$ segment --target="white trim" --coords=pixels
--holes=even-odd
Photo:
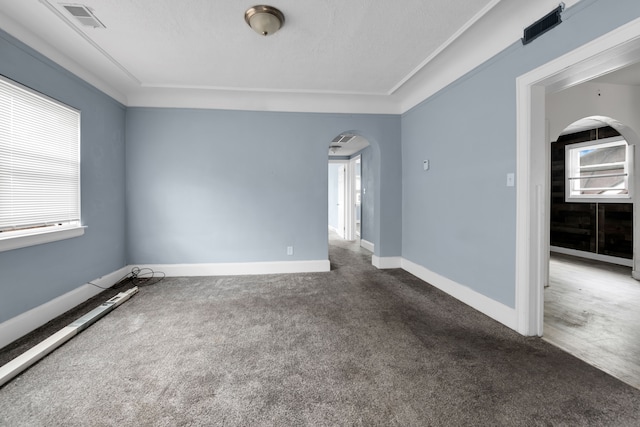
[[[406,259],[402,258],[401,265],[403,269],[431,285],[443,291],[453,297],[486,315],[512,329],[516,329],[517,325],[517,321],[516,310],[475,291],[470,288],[431,271],[424,267],[410,261]]]
[[[149,268],[158,272],[162,272],[168,277],[220,276],[246,275],[281,274],[298,273],[321,272],[330,271],[330,260],[287,261],[265,262],[231,263],[212,263],[190,264],[166,264],[136,265],[140,268]]]
[[[375,249],[375,247],[374,243],[368,241],[363,239],[361,239],[360,242],[360,246],[365,249],[369,250],[371,252],[375,252],[374,247]]]
[[[90,298],[102,292],[102,289],[87,283],[75,289],[21,314],[17,316],[0,323],[0,348],[2,348],[69,310],[77,306]],[[131,270],[127,266],[116,271],[91,281],[100,287],[107,288],[115,284]]]
[[[545,263],[548,259],[549,245],[547,237],[549,226],[545,204],[549,194],[548,171],[548,142],[545,136],[545,96],[547,92],[559,91],[622,68],[640,59],[640,18],[635,20],[600,37],[517,78],[516,82],[517,104],[517,147],[516,246],[516,311],[518,319],[517,331],[525,335],[541,335],[544,315],[543,298]]]
[[[376,114],[402,114],[502,51],[520,38],[524,27],[539,16],[548,12],[549,7],[546,2],[524,2],[518,5],[518,13],[513,16],[513,6],[509,2],[491,0],[477,13],[416,67],[387,88],[364,92],[346,91],[280,90],[269,88],[247,88],[167,85],[144,82],[74,27],[65,16],[54,7],[51,0],[39,1],[81,37],[94,49],[93,61],[111,72],[113,78],[107,81],[47,42],[22,25],[0,12],[0,27],[14,37],[123,104],[132,107],[205,108],[210,109],[242,110]],[[477,48],[478,35],[484,35],[481,49]],[[565,0],[568,8],[580,0]],[[496,30],[488,33],[486,28]]]
[[[52,61],[114,99],[124,105],[127,105],[127,97],[110,83],[108,83],[62,52],[54,47],[48,42],[35,35],[30,29],[26,28],[12,19],[0,12],[0,28],[26,45],[38,52]]]
[[[481,19],[498,4],[502,0],[492,0],[486,5],[468,21],[454,33],[454,34],[435,50],[416,67],[411,71],[395,85],[393,87],[386,95],[392,95],[415,75],[421,71],[424,68],[440,54],[458,39],[472,26]]]
[[[573,249],[554,246],[550,246],[550,251],[556,253],[568,255],[582,258],[605,262],[613,264],[625,266],[629,267],[633,267],[633,260],[617,257],[606,255],[583,251]]]
[[[345,220],[347,241],[361,240],[360,239],[356,232],[356,179],[356,164],[357,160],[361,160],[361,155],[357,154],[349,159],[347,170],[347,177],[346,200],[347,208],[345,212]]]
[[[61,240],[82,236],[85,232],[86,226],[74,226],[48,229],[34,229],[37,231],[23,232],[9,232],[0,234],[0,252],[42,244],[49,243]]]
[[[400,103],[389,95],[362,95],[340,94],[264,92],[246,91],[212,90],[202,90],[171,88],[149,88],[142,87],[127,92],[127,107],[173,108],[189,108],[254,111],[359,114],[401,114]]]
[[[372,265],[379,269],[388,269],[401,268],[402,264],[402,257],[381,257],[374,255],[372,257]]]

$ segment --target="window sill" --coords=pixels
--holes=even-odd
[[[9,232],[7,236],[0,236],[0,252],[32,246],[38,245],[81,236],[85,233],[86,226],[72,226],[70,227],[58,228],[46,230],[40,230],[26,233],[22,232],[14,234]]]
[[[600,204],[613,203],[633,203],[633,199],[629,197],[610,197],[606,198],[602,197],[598,198],[599,197],[575,197],[571,198],[565,198],[565,203],[596,203]]]

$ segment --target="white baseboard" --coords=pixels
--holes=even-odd
[[[589,252],[566,248],[561,247],[551,246],[550,249],[551,252],[574,256],[589,259],[610,263],[629,267],[633,267],[633,260],[617,257]]]
[[[380,257],[372,255],[372,264],[379,269],[401,268],[510,328],[517,330],[516,314],[515,310],[451,280],[401,257]],[[315,272],[330,271],[330,260],[312,260],[310,261],[236,263],[201,264],[170,264],[136,265],[140,268],[151,268],[155,271],[162,271],[169,277],[274,274]],[[0,349],[99,293],[101,289],[89,284],[85,284],[63,295],[0,324]],[[130,265],[91,282],[103,287],[110,287],[132,270]]]
[[[60,315],[73,308],[101,292],[103,290],[88,283],[77,288],[39,306],[25,312],[4,322],[0,323],[0,348],[4,347]],[[129,267],[124,267],[116,271],[91,281],[97,285],[106,288],[111,287],[130,271]]]
[[[483,295],[464,285],[458,283],[431,271],[424,267],[402,258],[401,265],[403,269],[430,284],[477,310],[512,329],[517,330],[517,321],[516,310]]]
[[[402,257],[381,257],[374,255],[372,257],[372,265],[379,269],[385,269],[402,268]]]
[[[330,260],[313,260],[306,261],[267,262],[243,263],[199,264],[175,264],[135,265],[140,268],[150,267],[155,271],[165,273],[168,277],[187,276],[208,276],[274,274],[320,272],[330,271]],[[23,313],[0,324],[0,349],[101,292],[99,288],[90,284],[85,284],[48,302]],[[127,274],[131,272],[132,266],[127,266],[90,282],[105,288],[111,287]]]
[[[363,239],[361,239],[360,244],[361,247],[370,251],[371,252],[375,252],[374,249],[375,246],[374,243],[368,241]]]
[[[168,277],[218,276],[237,275],[282,274],[293,273],[324,272],[330,271],[330,264],[329,260],[311,260],[307,261],[291,261],[269,262],[237,263],[184,264],[170,264],[136,265],[141,268],[150,268],[158,272],[162,272]]]

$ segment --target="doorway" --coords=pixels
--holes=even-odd
[[[337,234],[342,239],[346,239],[345,214],[345,207],[347,203],[346,197],[347,191],[347,185],[346,181],[348,163],[343,160],[330,160],[328,170],[329,175],[328,180],[329,185],[328,192],[328,224],[329,230]]]
[[[628,128],[610,117],[592,116],[585,117],[570,124],[551,145],[550,171],[550,247],[549,278],[544,291],[544,324],[543,339],[633,386],[640,389],[640,348],[636,339],[640,315],[636,308],[640,302],[640,283],[632,278],[633,238],[633,192],[629,183],[633,181],[633,147],[616,128],[626,133]],[[608,92],[610,87],[586,84],[574,88],[567,94],[560,93],[547,97],[547,114],[562,116],[557,111],[558,100],[599,88]],[[633,89],[620,88],[625,94]],[[616,97],[621,102],[625,101],[620,97]]]
[[[547,206],[550,195],[548,174],[549,166],[549,131],[545,105],[547,95],[569,88],[640,62],[640,18],[603,36],[598,39],[517,78],[517,176],[516,215],[517,219],[516,238],[516,328],[521,334],[542,336],[544,316],[544,286],[548,279],[550,217]],[[634,278],[638,275],[638,218],[634,215]],[[637,173],[633,185],[638,187]],[[639,141],[633,140],[630,144],[637,145]],[[637,197],[633,204],[638,203]]]
[[[329,160],[328,177],[329,186],[328,193],[328,208],[329,230],[335,233],[342,239],[360,243],[362,232],[362,203],[361,156],[357,155],[347,160]]]
[[[363,215],[363,204],[365,200],[366,189],[363,185],[362,175],[363,169],[363,153],[369,146],[369,142],[361,136],[346,133],[337,136],[331,143],[329,149],[328,181],[329,185],[328,192],[328,225],[329,231],[334,233],[342,239],[355,242],[359,247],[364,234]]]

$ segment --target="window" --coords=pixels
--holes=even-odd
[[[0,251],[76,236],[78,233],[54,235],[58,231],[80,229],[80,112],[0,76]],[[34,235],[50,234],[47,238],[33,239]]]
[[[567,202],[607,202],[618,202],[631,201],[630,182],[632,169],[631,164],[633,156],[631,150],[625,139],[619,136],[600,140],[568,145],[565,147],[566,177],[566,191],[565,198]]]

